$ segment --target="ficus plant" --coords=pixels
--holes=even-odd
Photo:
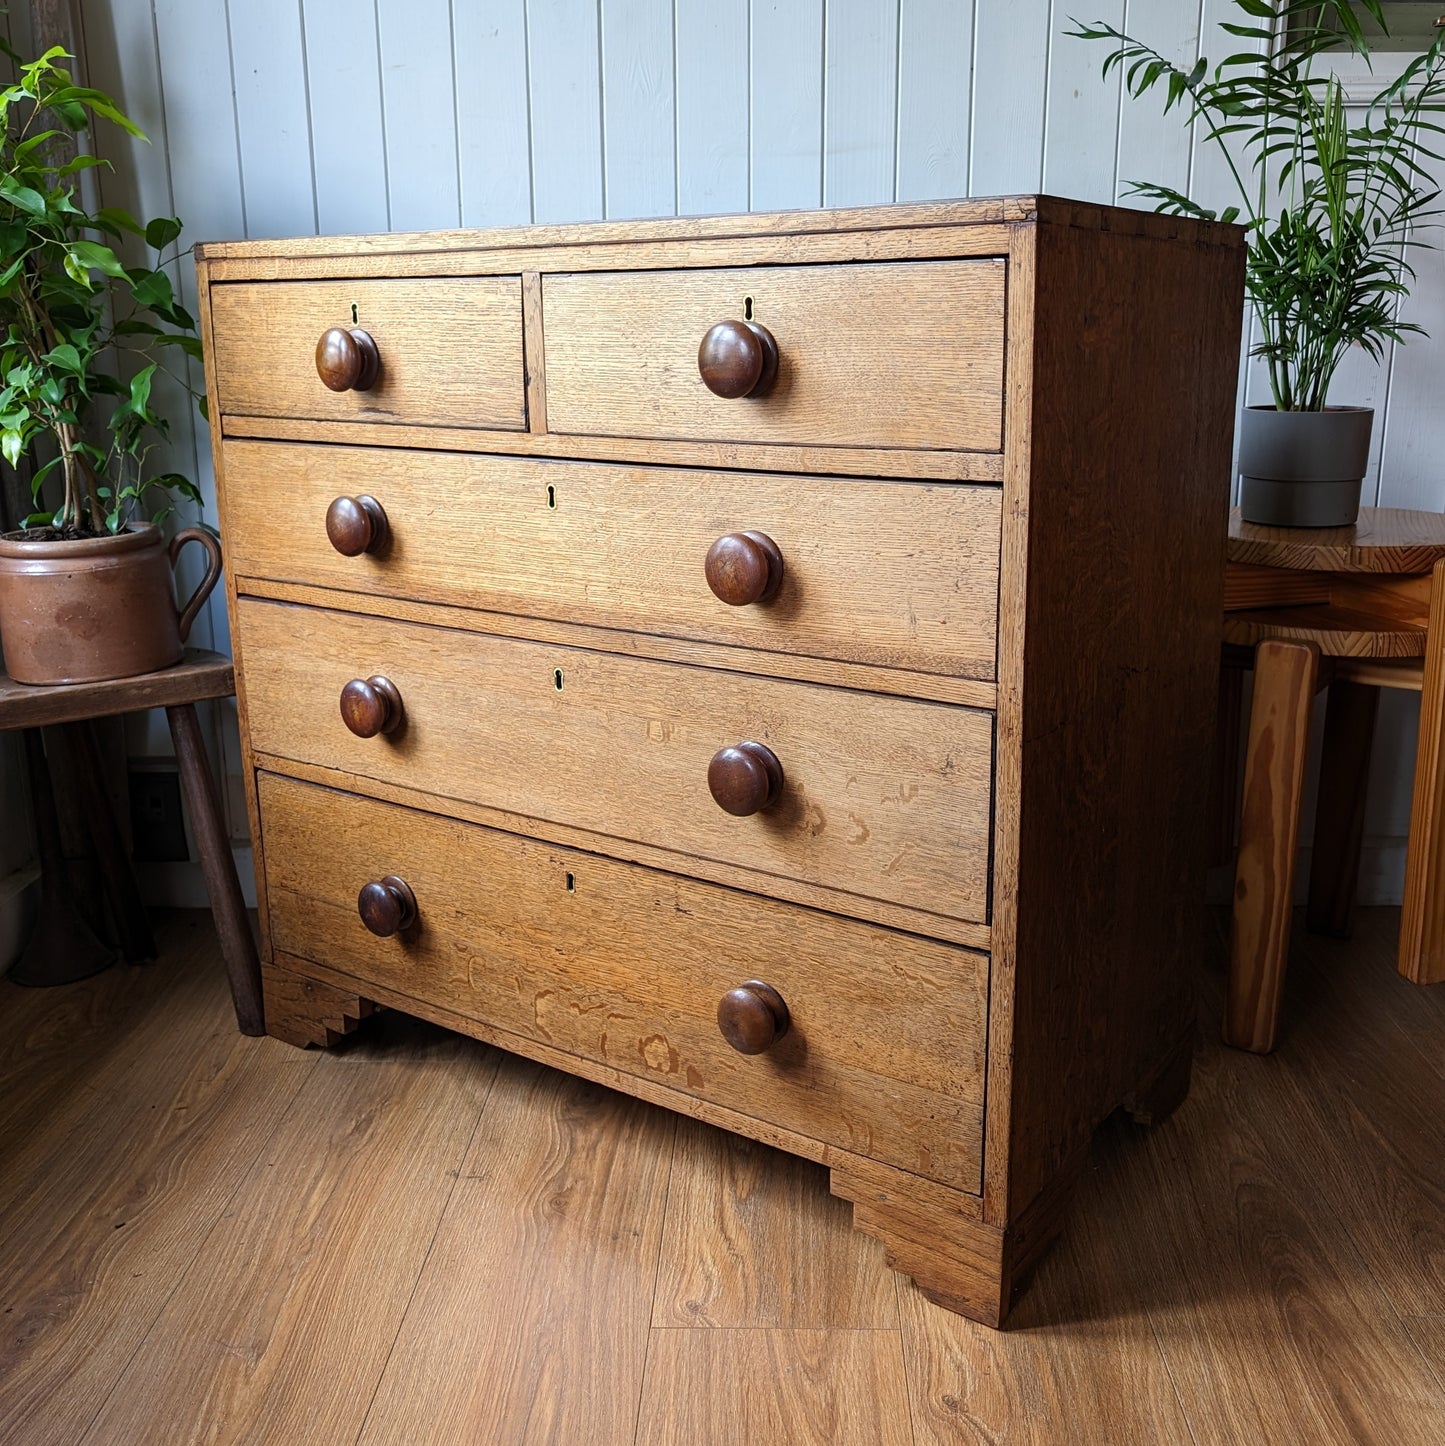
[[[107,164],[88,143],[98,119],[144,140],[142,133],[107,94],[77,84],[62,62],[71,58],[57,46],[28,64],[0,38],[18,78],[0,91],[0,451],[11,466],[30,456],[35,511],[25,520],[26,536],[83,536],[118,532],[134,521],[163,521],[179,498],[201,502],[195,484],[179,474],[152,472],[149,457],[170,431],[152,396],[158,371],[168,371],[193,396],[181,355],[201,356],[194,320],[178,302],[165,268],[182,228],[178,218],[160,217],[141,223],[121,208],[86,209],[79,194],[80,172]],[[155,258],[151,266],[126,266],[114,248],[130,236],[143,239]],[[41,507],[48,480],[60,472],[59,506]]]
[[[1445,30],[1351,119],[1349,102],[1327,54],[1342,46],[1368,59],[1370,51],[1357,9],[1387,29],[1380,0],[1232,0],[1239,18],[1218,27],[1243,46],[1214,65],[1202,56],[1187,70],[1109,23],[1076,24],[1071,36],[1107,44],[1103,76],[1120,67],[1130,97],[1162,91],[1165,113],[1175,109],[1223,154],[1239,193],[1239,203],[1217,212],[1162,184],[1130,181],[1129,192],[1153,201],[1159,210],[1243,224],[1247,229],[1246,290],[1259,322],[1261,341],[1252,351],[1266,362],[1275,406],[1281,410],[1322,410],[1335,373],[1351,345],[1379,360],[1386,344],[1423,331],[1397,314],[1415,274],[1409,251],[1426,244],[1418,228],[1433,224],[1440,192],[1428,168],[1439,160],[1440,114],[1445,108]]]

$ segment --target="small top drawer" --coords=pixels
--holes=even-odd
[[[1000,259],[549,275],[543,281],[548,427],[553,433],[867,448],[996,451],[1002,446],[1005,266]],[[763,363],[757,386],[741,395],[717,396],[701,378],[699,347],[719,322],[730,326],[715,337],[716,380],[734,392],[748,380],[748,356]]]
[[[377,281],[339,280],[217,284],[210,293],[219,408],[224,415],[518,430],[526,428],[520,276],[473,278],[423,278]],[[331,385],[322,382],[318,349],[324,334],[337,331],[328,368]],[[375,346],[375,361],[368,363],[369,345],[353,333],[361,332]]]

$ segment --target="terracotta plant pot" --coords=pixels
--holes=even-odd
[[[1248,407],[1242,415],[1239,453],[1241,515],[1246,522],[1289,527],[1333,527],[1349,525],[1357,520],[1362,480],[1367,469],[1374,409],[1361,407],[1330,407],[1322,411],[1279,411],[1271,407]]]
[[[46,541],[0,536],[0,642],[9,676],[23,683],[49,685],[97,681],[133,676],[179,663],[192,623],[218,579],[222,565],[219,543],[203,529],[184,529],[167,544],[159,528],[146,522],[111,537]],[[172,568],[183,545],[198,541],[209,555],[206,575],[182,609],[176,607]]]

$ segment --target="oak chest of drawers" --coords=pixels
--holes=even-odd
[[[378,1005],[399,1008],[822,1162],[863,1228],[937,1301],[993,1324],[1058,1226],[1069,1181],[1099,1121],[1123,1104],[1143,1119],[1163,1115],[1187,1092],[1206,782],[1242,289],[1237,230],[1038,197],[770,216],[205,246],[197,262],[261,911],[268,1030],[296,1044],[333,1042]]]

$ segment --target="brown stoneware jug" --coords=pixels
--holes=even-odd
[[[130,677],[179,663],[191,625],[222,572],[220,544],[198,527],[179,532],[168,545],[158,526],[143,522],[114,536],[69,540],[32,540],[0,536],[0,644],[9,676],[26,684],[54,685]],[[208,554],[206,575],[182,608],[176,605],[172,568],[183,546],[197,541]]]

